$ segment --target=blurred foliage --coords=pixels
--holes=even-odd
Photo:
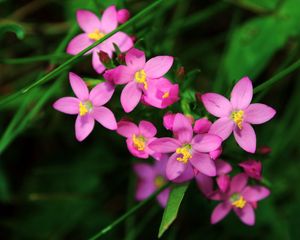
[[[132,162],[123,138],[98,126],[84,143],[77,143],[74,136],[74,118],[54,111],[51,106],[54,100],[71,92],[66,73],[71,70],[93,82],[102,79],[91,69],[90,56],[83,56],[77,63],[65,69],[57,77],[25,94],[0,106],[0,239],[87,239],[107,225],[135,204],[133,197],[135,179],[131,167]],[[299,0],[227,0],[221,1],[165,0],[157,9],[141,19],[126,30],[137,38],[137,47],[146,50],[147,55],[166,54],[176,56],[176,62],[168,77],[179,84],[183,90],[180,103],[175,104],[174,109],[200,117],[206,113],[194,94],[214,90],[228,95],[234,83],[242,76],[249,75],[256,86],[271,78],[299,59],[299,17]],[[183,200],[177,219],[161,239],[179,239],[299,239],[300,194],[296,185],[300,180],[299,170],[300,166],[298,137],[300,133],[300,86],[299,71],[295,71],[256,95],[255,99],[277,108],[276,118],[263,126],[256,127],[258,147],[267,145],[272,148],[271,154],[253,156],[241,151],[232,139],[225,143],[224,158],[235,164],[250,157],[261,160],[264,166],[263,172],[267,182],[271,185],[272,195],[260,204],[256,212],[257,225],[251,228],[244,225],[232,214],[215,226],[210,225],[209,218],[214,205],[201,195],[194,183],[191,184]],[[128,8],[133,16],[154,1],[123,0],[68,0],[63,1],[53,0],[1,0],[0,8],[0,100],[33,83],[68,59],[65,53],[66,44],[78,31],[74,14],[79,8],[89,9],[99,14],[109,5],[116,4],[120,8]],[[163,212],[153,201],[105,236],[104,239],[156,239]],[[162,136],[167,133],[162,127],[161,117],[167,110],[158,110],[140,105],[133,113],[135,121],[152,118]],[[124,116],[119,104],[119,88],[109,106],[116,111],[117,120]],[[185,78],[178,76],[178,69],[184,65]]]

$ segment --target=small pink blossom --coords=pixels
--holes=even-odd
[[[196,119],[194,126],[193,130],[194,130],[195,133],[200,133],[198,134],[204,133],[208,133],[209,130],[212,124],[211,121],[210,121],[206,118],[202,118],[197,120]]]
[[[130,17],[130,12],[126,9],[119,9],[121,10],[117,11],[117,18],[119,23],[122,24],[126,22]]]
[[[77,21],[80,27],[84,32],[74,37],[70,42],[67,47],[67,53],[74,55],[78,54],[80,52],[89,46],[117,28],[118,24],[118,14],[115,6],[109,6],[103,13],[101,19],[91,11],[83,10],[77,10]],[[102,51],[107,53],[110,58],[112,58],[113,53],[115,50],[113,43],[115,43],[123,53],[133,47],[133,42],[131,38],[126,34],[122,32],[118,32],[94,48],[86,54],[92,53],[92,64],[94,69],[100,74],[105,70],[105,67],[99,59],[98,52]]]
[[[165,173],[166,163],[168,158],[165,158],[159,161],[155,161],[154,165],[143,163],[139,163],[134,165],[134,170],[138,177],[138,181],[137,186],[135,198],[139,201],[141,201],[147,198],[157,190],[167,183],[168,181],[166,178]],[[158,202],[162,207],[166,206],[168,198],[169,198],[170,188],[167,188],[161,192],[157,197]]]
[[[248,160],[243,162],[238,165],[243,168],[244,171],[248,176],[257,180],[261,180],[262,178],[261,172],[262,170],[262,165],[260,161],[256,161],[252,159],[250,159]]]
[[[237,82],[232,91],[230,101],[221,95],[214,93],[207,93],[202,95],[202,101],[207,111],[213,115],[220,118],[213,123],[208,133],[219,135],[224,140],[228,138],[233,131],[234,137],[241,148],[248,152],[253,153],[256,151],[256,136],[253,128],[250,124],[261,124],[266,122],[273,118],[276,112],[274,109],[266,105],[258,103],[250,104],[253,96],[253,88],[251,80],[247,76]]]
[[[182,175],[186,175],[186,179],[192,179],[194,176],[194,168],[198,171],[209,176],[216,176],[216,169],[214,161],[210,157],[208,153],[220,147],[222,141],[220,137],[210,134],[199,134],[194,137],[192,125],[189,120],[182,114],[178,113],[175,117],[173,127],[174,138],[166,137],[154,140],[149,144],[149,148],[158,153],[172,153],[168,161],[166,168],[166,175],[169,180],[173,180]]]
[[[246,174],[242,173],[233,177],[231,181],[228,179],[227,189],[218,190],[213,194],[211,195],[211,199],[221,201],[223,201],[217,205],[212,213],[211,218],[211,223],[214,224],[220,221],[232,210],[233,210],[244,224],[251,225],[255,225],[255,216],[254,209],[256,206],[257,202],[267,197],[271,193],[268,189],[262,186],[257,185],[253,186],[247,186],[248,178]]]
[[[78,115],[75,125],[75,129],[76,137],[78,141],[82,141],[90,134],[94,127],[94,122],[95,120],[103,126],[108,129],[113,130],[117,129],[117,124],[113,113],[107,108],[102,105],[106,104],[110,100],[114,92],[114,87],[111,83],[107,82],[100,83],[89,92],[88,88],[86,84],[79,76],[74,73],[70,73],[69,78],[72,89],[76,96],[77,97],[64,97],[57,100],[53,105],[54,108],[59,111],[68,114],[74,115]]]

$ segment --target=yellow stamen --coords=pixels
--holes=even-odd
[[[137,150],[141,151],[145,150],[145,146],[146,140],[142,135],[137,136],[134,134],[133,133],[132,139],[134,146]]]
[[[83,116],[88,113],[88,109],[87,109],[86,105],[82,104],[82,102],[80,102],[79,105],[79,115],[82,116]]]
[[[170,96],[169,92],[165,92],[162,97],[164,99],[169,97]]]
[[[159,188],[163,186],[166,182],[167,181],[163,178],[165,177],[159,176],[157,176],[154,181],[154,183],[157,189],[158,188]]]
[[[136,82],[139,83],[140,83],[144,84],[144,88],[147,90],[148,89],[148,85],[146,79],[146,74],[144,70],[143,69],[138,71],[137,71],[134,76]]]
[[[231,119],[235,122],[239,129],[242,129],[242,125],[244,117],[244,112],[243,110],[239,110],[237,111],[233,111],[231,114]]]
[[[247,202],[241,195],[238,199],[232,202],[232,205],[238,208],[244,208],[244,207]]]
[[[93,32],[88,34],[88,37],[92,40],[97,41],[101,39],[101,38],[105,36],[105,34],[97,29]]]
[[[191,148],[191,145],[187,144],[180,148],[177,148],[176,151],[177,154],[181,154],[183,156],[181,157],[177,157],[176,160],[178,161],[186,164],[188,161],[192,156],[190,152]]]

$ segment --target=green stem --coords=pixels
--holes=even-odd
[[[296,70],[300,67],[300,59],[288,67],[277,74],[276,75],[265,82],[261,84],[254,89],[254,94],[255,94],[264,90],[284,77]]]
[[[34,88],[52,79],[64,70],[65,68],[73,63],[82,56],[89,51],[106,40],[112,36],[116,33],[124,29],[132,24],[141,18],[146,15],[161,3],[164,0],[157,0],[146,8],[137,14],[132,18],[130,20],[123,24],[113,31],[109,33],[99,40],[94,42],[93,44],[86,48],[76,55],[72,57],[58,67],[27,87],[24,88],[13,94],[6,97],[0,101],[0,106],[14,99],[15,98],[27,93]]]
[[[3,64],[21,64],[30,63],[34,62],[47,61],[51,59],[63,59],[68,58],[71,56],[67,54],[50,54],[48,55],[43,55],[30,57],[24,58],[6,59],[0,59],[0,63]]]
[[[104,235],[110,231],[116,226],[122,222],[130,216],[139,210],[139,209],[152,200],[164,190],[170,186],[172,184],[169,182],[163,186],[151,195],[151,196],[137,204],[136,206],[132,208],[112,223],[106,227],[104,228],[92,237],[88,239],[91,240],[95,240],[99,238]]]

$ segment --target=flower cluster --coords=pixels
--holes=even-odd
[[[154,164],[145,163],[137,163],[132,167],[138,178],[136,200],[142,200],[146,198],[169,181],[180,183],[194,179],[203,195],[211,200],[222,201],[216,207],[211,216],[211,222],[216,223],[222,219],[233,209],[244,224],[253,225],[255,221],[254,210],[257,206],[258,201],[268,196],[270,192],[266,187],[260,185],[262,165],[260,161],[250,159],[238,165],[243,172],[229,178],[232,166],[221,157],[223,143],[232,133],[238,145],[248,153],[256,153],[256,136],[252,125],[265,123],[275,116],[275,110],[263,104],[257,103],[251,104],[253,93],[252,81],[247,76],[237,82],[231,93],[230,100],[216,93],[207,93],[200,96],[204,107],[209,113],[218,119],[213,122],[206,118],[195,119],[182,113],[167,113],[163,118],[163,126],[172,133],[168,136],[157,137],[157,128],[148,119],[142,120],[137,124],[126,118],[116,121],[113,111],[103,105],[108,103],[119,85],[124,86],[119,99],[124,112],[129,113],[135,109],[139,103],[159,109],[164,109],[179,101],[179,84],[174,83],[165,76],[173,66],[173,56],[157,56],[147,60],[144,52],[134,47],[133,38],[122,32],[118,32],[88,52],[93,54],[92,64],[97,73],[102,74],[105,81],[100,83],[89,91],[86,82],[73,72],[69,74],[70,85],[76,97],[63,97],[56,101],[53,106],[57,110],[64,113],[78,115],[75,124],[75,134],[78,141],[82,141],[90,134],[94,127],[95,120],[107,129],[114,130],[120,135],[125,137],[128,150],[134,157],[142,159],[154,158]],[[79,25],[84,32],[72,39],[67,48],[67,53],[76,54],[115,29],[129,18],[129,13],[126,9],[117,10],[115,6],[111,6],[103,12],[101,19],[92,12],[81,10],[77,11],[77,20]],[[114,58],[115,45],[122,52],[123,60],[120,65],[111,67],[107,70],[101,54],[105,53],[109,60]],[[166,206],[170,190],[168,188],[159,194],[157,198],[161,206]],[[251,182],[256,185],[248,185],[248,178],[252,178]]]

